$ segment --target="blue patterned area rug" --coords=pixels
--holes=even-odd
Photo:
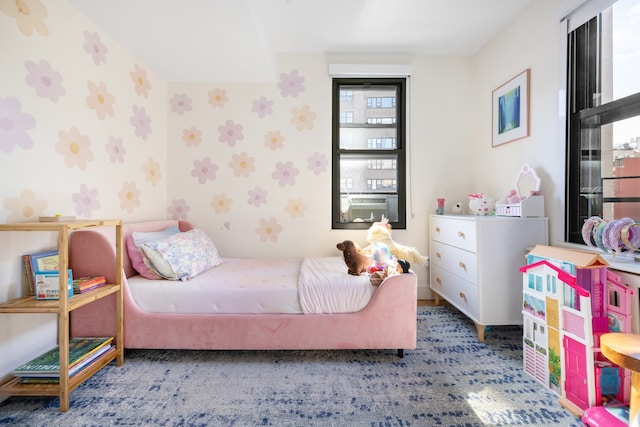
[[[485,343],[478,343],[474,324],[451,307],[418,307],[418,349],[405,351],[405,358],[398,358],[395,351],[185,351],[127,350],[123,367],[108,366],[71,393],[71,409],[65,413],[58,412],[58,398],[12,397],[0,404],[0,424],[27,426],[380,426],[483,426],[487,425],[582,426],[581,422],[558,404],[558,397],[545,389],[522,371],[521,327],[493,327],[487,331]]]

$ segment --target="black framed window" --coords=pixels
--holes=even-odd
[[[333,82],[332,107],[332,229],[366,229],[384,215],[395,229],[406,229],[406,160],[405,156],[406,136],[406,80],[402,78],[334,78]]]
[[[567,65],[567,121],[566,206],[565,239],[569,242],[584,244],[581,232],[585,220],[594,215],[608,220],[628,217],[640,222],[640,78],[640,60],[634,59],[631,48],[636,49],[640,36],[640,27],[632,21],[631,9],[637,2],[625,0],[619,0],[568,34]],[[631,46],[627,43],[635,41]]]

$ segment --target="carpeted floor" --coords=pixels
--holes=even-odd
[[[473,323],[451,307],[418,307],[418,349],[405,351],[405,358],[398,358],[395,351],[158,351],[128,350],[122,367],[108,366],[71,393],[71,409],[65,413],[58,412],[58,398],[12,397],[0,404],[0,424],[31,426],[374,426],[482,426],[487,425],[582,426],[581,422],[559,405],[557,396],[547,391],[522,371],[521,327],[493,327],[487,331],[485,343],[478,343]]]

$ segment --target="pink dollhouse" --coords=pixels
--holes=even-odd
[[[629,330],[631,323],[631,296],[633,291],[621,283],[618,277],[608,270],[606,261],[597,254],[538,245],[527,256],[528,264],[520,269],[523,274],[523,355],[525,372],[550,389],[580,412],[590,407],[602,405],[606,400],[614,398],[621,402],[628,402],[630,378],[626,370],[611,364],[600,352],[599,341],[601,335],[614,330]]]

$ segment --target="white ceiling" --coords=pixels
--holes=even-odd
[[[275,74],[275,55],[281,53],[323,53],[329,55],[404,55],[425,54],[468,55],[475,53],[532,0],[70,0],[71,4],[111,37],[124,46],[156,73],[170,82],[218,82],[274,80]]]

